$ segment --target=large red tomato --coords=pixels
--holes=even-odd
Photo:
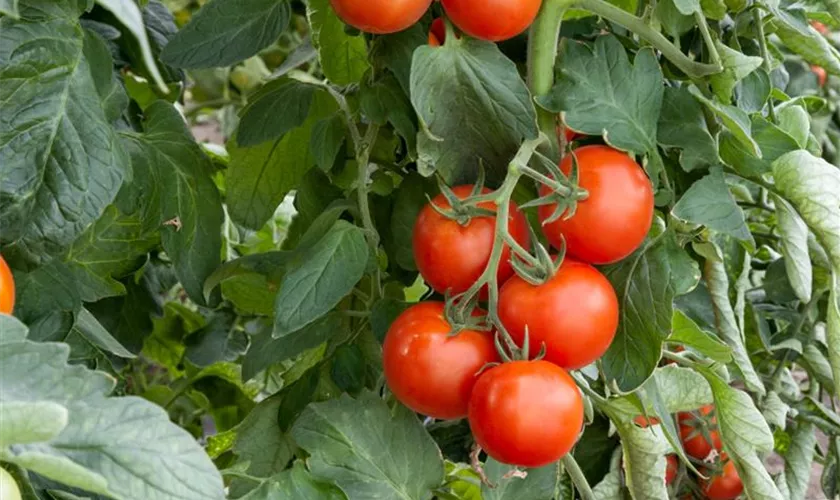
[[[491,333],[463,329],[456,335],[450,336],[451,326],[444,317],[444,306],[442,302],[431,301],[417,304],[403,312],[392,324],[385,338],[383,348],[383,361],[385,378],[391,390],[402,403],[418,413],[441,419],[455,419],[466,417],[471,392],[477,379],[476,375],[484,365],[499,360]]]
[[[500,291],[498,310],[500,320],[517,343],[522,346],[526,329],[529,337],[530,356],[536,356],[544,343],[546,350],[546,360],[567,369],[577,369],[592,363],[605,352],[613,340],[618,324],[618,301],[612,285],[598,270],[588,264],[566,259],[553,277],[540,286],[534,286],[516,275],[507,281]]]
[[[721,472],[713,476],[708,480],[701,479],[700,484],[703,492],[708,500],[733,500],[739,497],[743,491],[743,484],[733,463],[730,459],[724,465]],[[708,475],[710,471],[705,471],[703,475]],[[721,459],[726,459],[724,454]]]
[[[409,27],[418,21],[430,6],[432,0],[330,0],[331,5],[341,19],[346,23],[362,31],[375,34],[386,34],[401,31]]]
[[[579,185],[589,191],[589,197],[578,203],[576,213],[569,219],[561,218],[543,226],[546,237],[555,247],[561,248],[564,237],[568,255],[583,261],[595,264],[609,264],[627,256],[640,246],[652,224],[654,205],[652,186],[643,169],[628,155],[607,146],[592,145],[579,148],[574,151],[579,169]],[[556,205],[542,205],[539,210],[540,220],[545,221],[554,213]],[[561,170],[568,175],[572,165],[572,155],[566,155],[560,165]],[[541,190],[541,195],[547,194],[550,189],[544,186]]]
[[[15,302],[15,285],[12,273],[5,260],[0,255],[0,313],[12,314]]]
[[[514,361],[489,369],[481,375],[473,390],[469,406],[469,423],[476,441],[489,456],[502,463],[526,467],[540,467],[559,460],[572,448],[577,440],[583,424],[583,401],[575,382],[563,369],[545,361]]]
[[[541,0],[441,0],[448,17],[460,30],[476,38],[492,41],[502,41],[513,37],[525,31],[535,19],[541,5]]]
[[[461,225],[457,221],[444,217],[428,204],[421,211],[415,223],[413,234],[413,249],[416,264],[424,280],[434,289],[440,293],[444,293],[448,290],[453,294],[463,293],[478,280],[488,263],[493,246],[496,218],[492,216],[472,217],[466,225]],[[515,204],[510,202],[508,229],[514,239],[527,248],[530,240],[527,222],[524,216],[517,208]],[[497,273],[499,284],[503,283],[514,273],[510,263],[510,248],[505,246]],[[453,192],[462,200],[472,193],[473,185],[463,185],[453,188]],[[439,208],[447,209],[452,208],[443,195],[439,195],[431,201]],[[495,211],[497,206],[490,201],[478,205],[482,208]],[[482,192],[486,193],[491,191],[485,188]]]
[[[687,454],[699,460],[705,460],[713,449],[719,451],[723,448],[716,423],[716,416],[708,416],[714,409],[714,405],[708,405],[701,408],[695,413],[678,413],[679,431],[683,446]],[[705,423],[707,428],[708,440],[704,435],[701,423]]]

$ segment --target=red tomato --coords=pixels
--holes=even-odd
[[[437,18],[432,21],[428,37],[428,44],[433,47],[438,47],[442,45],[445,40],[445,24],[442,18]]]
[[[401,402],[416,412],[439,419],[455,419],[466,417],[471,392],[476,381],[476,374],[487,363],[499,361],[491,333],[464,329],[454,336],[450,336],[451,326],[444,317],[444,306],[442,302],[431,301],[416,304],[405,311],[393,322],[385,338],[383,346],[383,362],[385,378],[391,390]]]
[[[810,67],[812,72],[814,73],[817,78],[818,84],[821,88],[824,86],[827,80],[827,74],[826,70],[822,67],[817,65],[811,65]]]
[[[575,215],[566,220],[561,218],[543,226],[546,237],[556,247],[560,249],[564,236],[568,255],[580,260],[595,264],[608,264],[626,257],[641,245],[652,223],[654,206],[652,186],[642,168],[628,155],[607,146],[592,145],[579,148],[574,151],[578,163],[580,186],[588,190],[590,197],[579,202]],[[554,213],[556,205],[544,205],[539,208],[539,216],[543,222]],[[566,155],[559,166],[568,175],[572,165],[572,155]],[[549,188],[542,186],[540,195],[549,193]]]
[[[666,456],[667,465],[666,463],[665,481],[666,485],[672,484],[677,475],[679,466],[677,458],[675,454],[671,454]]]
[[[517,343],[522,346],[527,326],[530,356],[537,356],[544,342],[546,349],[546,360],[567,369],[577,369],[592,363],[605,352],[613,340],[618,324],[618,301],[612,285],[598,270],[588,264],[566,259],[553,277],[542,285],[534,286],[517,275],[511,278],[501,289],[498,304],[499,319]]]
[[[818,21],[811,21],[811,25],[820,33],[824,35],[828,34],[829,33],[829,29],[825,26],[825,24]]]
[[[583,424],[583,401],[575,382],[563,369],[545,361],[514,361],[497,366],[483,373],[474,387],[469,406],[469,423],[476,441],[489,456],[502,463],[526,467],[540,467],[559,460],[572,448],[577,440]]]
[[[441,0],[443,6],[449,19],[462,31],[476,38],[491,41],[502,41],[513,37],[525,31],[534,20],[539,10],[542,0]]]
[[[362,31],[375,34],[385,34],[399,32],[409,27],[418,21],[430,6],[432,0],[329,0],[332,6],[338,16],[346,23]]]
[[[413,232],[413,248],[415,261],[422,277],[432,288],[440,293],[444,293],[448,290],[453,294],[462,293],[475,283],[483,272],[489,261],[493,244],[496,218],[489,216],[473,217],[467,224],[462,226],[457,221],[445,218],[428,204],[421,211],[415,224]],[[526,218],[511,201],[509,212],[508,231],[524,247],[528,248],[530,238]],[[500,286],[514,273],[510,263],[510,248],[505,246],[500,263],[497,276]],[[472,193],[473,185],[463,185],[453,188],[453,192],[462,200]],[[430,202],[443,209],[452,208],[441,193]],[[484,202],[479,207],[496,211],[496,205],[491,202]],[[482,193],[491,192],[485,188]]]
[[[694,413],[678,413],[679,431],[683,446],[687,454],[699,460],[705,460],[713,449],[719,451],[723,448],[717,428],[717,422],[714,416],[706,418],[714,409],[714,405],[708,405],[698,409],[699,417]],[[707,431],[711,442],[705,438],[697,421],[698,418],[705,418],[707,426]]]
[[[0,258],[0,313],[8,314],[12,314],[15,302],[15,285],[13,276],[10,269],[1,255]]]
[[[578,135],[576,132],[566,127],[559,123],[556,128],[557,135],[559,140],[560,133],[562,133],[565,139],[566,143],[573,141]]]
[[[708,500],[733,500],[739,497],[743,491],[743,484],[740,478],[733,462],[730,460],[725,463],[721,472],[713,476],[708,480],[701,479],[700,482],[701,487]],[[705,471],[703,475],[708,475],[709,471]],[[724,454],[721,458],[725,458]]]
[[[646,417],[642,415],[639,415],[634,418],[634,423],[639,426],[643,428],[647,428],[651,425],[658,425],[661,421],[656,417]]]

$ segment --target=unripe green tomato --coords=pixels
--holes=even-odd
[[[21,500],[21,494],[16,482],[10,473],[4,469],[0,468],[0,499],[5,500]]]

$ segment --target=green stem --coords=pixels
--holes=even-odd
[[[760,9],[756,8],[753,11],[753,19],[756,26],[761,55],[763,59],[763,67],[768,74],[771,72],[771,63],[765,34],[763,25],[763,21]],[[777,120],[771,94],[769,99],[768,112],[769,118],[772,123],[777,123]]]
[[[571,453],[567,453],[562,459],[563,464],[566,470],[569,474],[579,493],[582,500],[594,500],[594,494],[585,476]]]
[[[648,25],[640,18],[608,3],[603,0],[577,0],[577,6],[623,26],[645,40],[658,50],[668,59],[689,77],[694,78],[701,78],[705,76],[721,72],[723,68],[719,65],[701,63],[693,60],[684,54],[666,38],[660,33]]]
[[[703,13],[698,11],[694,16],[708,50],[713,65],[717,66],[722,68],[721,60],[713,39],[710,32],[707,21]]]

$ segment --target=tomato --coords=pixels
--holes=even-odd
[[[415,223],[413,234],[413,248],[415,261],[422,277],[432,288],[440,293],[448,292],[455,294],[464,292],[478,280],[488,263],[493,246],[496,218],[491,216],[474,217],[464,226],[454,220],[444,217],[428,204],[421,211]],[[528,249],[530,237],[526,219],[514,203],[510,203],[508,231],[522,245]],[[498,281],[501,286],[514,273],[510,263],[510,248],[505,246],[498,269]],[[473,185],[463,185],[453,188],[453,192],[462,200],[472,193]],[[431,201],[438,207],[447,209],[452,207],[441,193]],[[480,203],[479,207],[495,211],[496,205],[491,202]],[[486,193],[491,191],[485,188],[481,192]]]
[[[332,6],[338,16],[346,23],[362,31],[375,34],[385,34],[399,32],[409,27],[418,21],[430,6],[432,0],[329,0]]]
[[[556,128],[556,133],[559,141],[560,134],[563,134],[566,144],[572,141],[579,135],[575,131],[559,123]]]
[[[829,30],[825,24],[818,21],[811,21],[811,25],[821,34],[826,35],[829,33]]]
[[[714,405],[708,405],[698,409],[699,417],[693,413],[678,413],[679,431],[683,446],[687,454],[697,459],[702,460],[707,458],[713,449],[719,451],[723,448],[717,428],[716,416],[707,417],[714,409]],[[703,424],[706,424],[706,430],[711,442],[705,437],[702,431]]]
[[[435,18],[430,27],[428,38],[428,45],[434,47],[438,47],[442,45],[445,40],[445,24],[442,18]]]
[[[416,412],[439,419],[455,419],[466,417],[471,392],[477,379],[476,374],[488,363],[499,361],[491,333],[463,329],[456,335],[450,337],[451,326],[444,317],[444,303],[435,301],[417,303],[405,311],[394,321],[386,335],[383,346],[383,362],[385,378],[392,392],[401,402]]]
[[[489,456],[502,463],[526,467],[540,467],[559,460],[572,448],[577,440],[583,424],[583,400],[574,380],[562,369],[548,362],[540,360],[508,362],[488,370],[481,375],[473,390],[469,405],[469,424],[477,443]]]
[[[0,313],[8,314],[12,314],[15,302],[15,288],[14,279],[10,269],[1,255],[0,258]]]
[[[739,497],[743,491],[743,484],[740,478],[733,462],[729,460],[724,464],[721,472],[712,476],[709,480],[700,479],[701,490],[702,489],[708,500],[733,500]],[[708,475],[709,471],[705,471],[703,475]],[[721,457],[725,459],[725,454]]]
[[[0,468],[0,499],[5,500],[21,500],[21,495],[17,484],[12,475],[4,469]]]
[[[639,415],[634,418],[634,423],[639,426],[643,428],[647,428],[651,425],[656,425],[660,424],[660,420],[656,417],[646,417],[642,415]]]
[[[679,466],[677,456],[672,454],[666,456],[666,464],[665,481],[666,485],[672,484],[677,475]]]
[[[560,248],[564,237],[568,255],[580,260],[595,264],[609,264],[627,256],[640,246],[652,224],[654,206],[652,186],[642,168],[627,154],[606,146],[592,145],[579,148],[574,151],[579,169],[579,185],[590,193],[587,199],[578,202],[576,213],[569,219],[561,218],[543,226],[546,237],[555,247]],[[544,222],[554,213],[556,205],[542,205],[539,210],[540,219]],[[562,172],[569,174],[572,164],[572,155],[566,155],[560,165]],[[541,195],[548,194],[549,188],[542,186]]]
[[[612,285],[598,270],[587,264],[566,258],[553,278],[538,286],[530,284],[517,275],[511,278],[500,290],[498,305],[498,314],[501,321],[516,342],[522,346],[527,326],[530,356],[537,356],[544,342],[546,350],[545,360],[567,369],[577,369],[592,363],[605,352],[613,340],[618,324],[618,301]]]
[[[818,84],[820,87],[824,86],[827,80],[827,73],[824,68],[817,65],[811,65],[810,67],[812,72],[814,73],[817,78]]]
[[[542,0],[440,0],[449,19],[462,31],[476,38],[491,41],[502,41],[513,37],[525,31],[534,20],[539,10]]]

